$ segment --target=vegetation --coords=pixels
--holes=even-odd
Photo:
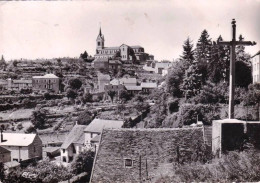
[[[33,113],[31,117],[31,121],[34,126],[34,128],[38,129],[42,129],[44,128],[47,121],[47,115],[48,111],[45,109],[41,109],[33,111]]]

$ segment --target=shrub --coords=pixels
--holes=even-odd
[[[78,123],[78,124],[83,125],[88,125],[92,120],[92,116],[91,112],[90,112],[87,110],[84,111],[79,114],[79,115],[76,120]]]

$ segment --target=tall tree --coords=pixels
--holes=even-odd
[[[181,86],[181,90],[182,90],[184,94],[186,99],[194,96],[200,93],[200,92],[202,85],[202,75],[198,67],[198,64],[195,60],[192,65],[186,70],[182,85]]]
[[[229,48],[230,47],[226,46],[219,45],[214,41],[212,45],[211,55],[212,55],[210,62],[208,63],[208,67],[209,79],[213,82],[217,83],[224,80],[225,81],[227,81],[229,74],[229,61],[230,63],[229,54]],[[223,41],[222,37],[220,35],[217,40],[217,42],[219,41]]]
[[[192,42],[189,37],[184,41],[183,50],[183,52],[181,56],[181,58],[185,63],[186,70],[193,62],[194,60],[194,53],[193,46]]]
[[[200,73],[202,74],[202,82],[205,83],[208,78],[208,67],[207,69],[208,64],[211,60],[211,56],[212,43],[211,38],[210,38],[208,33],[207,30],[203,30],[199,39],[196,46],[195,57],[198,63],[197,65]]]

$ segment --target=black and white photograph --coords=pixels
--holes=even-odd
[[[130,0],[24,0],[20,1],[0,0],[0,183],[130,183],[229,182],[260,182],[260,17],[260,0]]]

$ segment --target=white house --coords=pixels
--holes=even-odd
[[[108,128],[115,129],[121,128],[124,122],[123,120],[114,120],[98,119],[94,119],[85,129],[84,131],[85,135],[85,143],[87,147],[87,148],[96,147],[94,146],[98,144],[99,138],[95,136],[102,134],[101,133],[104,128]]]
[[[260,51],[258,51],[255,55],[251,57],[252,67],[252,71],[253,83],[259,83],[260,81],[260,65],[259,67],[260,63]]]
[[[68,163],[72,161],[75,155],[79,154],[82,150],[83,151],[85,146],[84,141],[84,129],[88,126],[84,125],[75,125],[66,138],[62,145],[60,149],[61,159],[62,162],[64,162]]]
[[[34,134],[29,134],[11,133],[2,133],[1,136],[1,140],[0,145],[10,151],[11,151],[11,161],[17,161],[19,162],[25,160],[36,158],[42,158],[42,142],[38,135]]]

